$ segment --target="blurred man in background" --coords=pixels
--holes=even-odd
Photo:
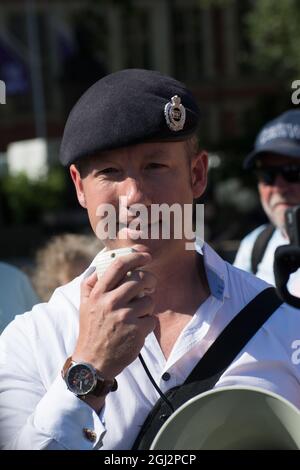
[[[257,177],[259,194],[262,206],[270,222],[255,229],[242,240],[234,262],[234,266],[255,274],[260,278],[271,284],[275,284],[273,268],[274,253],[277,247],[289,243],[285,228],[285,215],[286,209],[300,204],[300,110],[289,110],[265,125],[259,133],[256,139],[254,149],[246,158],[244,164],[245,169],[254,171]]]

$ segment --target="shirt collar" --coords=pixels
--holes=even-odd
[[[226,262],[206,243],[198,239],[197,238],[196,245],[195,243],[197,252],[203,255],[204,259],[204,265],[209,286],[212,295],[219,300],[223,301],[225,297],[229,298],[228,274],[228,270]]]
[[[203,255],[204,259],[204,265],[207,278],[211,294],[216,298],[221,301],[223,301],[224,297],[229,297],[228,274],[228,269],[226,263],[210,246],[199,239],[196,240],[195,246],[198,253]],[[95,258],[91,264],[90,268],[94,267],[96,258]],[[93,270],[88,270],[89,272],[85,274],[85,277],[89,275]],[[100,253],[107,250],[105,247]]]

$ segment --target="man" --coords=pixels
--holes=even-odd
[[[169,240],[162,237],[163,217],[152,218],[152,207],[156,204],[188,206],[205,191],[207,172],[207,153],[196,148],[195,137],[199,121],[198,107],[191,93],[180,82],[153,71],[130,69],[114,73],[100,80],[83,95],[70,114],[64,133],[61,150],[61,160],[70,170],[80,204],[87,209],[93,230],[98,233],[105,217],[99,208],[114,207],[117,211],[116,236],[102,240],[108,249],[134,247],[135,251],[115,260],[99,280],[95,271],[96,260],[82,276],[56,291],[48,303],[40,305],[11,324],[1,337],[0,400],[0,439],[3,449],[131,449],[148,414],[159,397],[175,386],[182,384],[222,331],[247,303],[267,287],[264,282],[227,264],[206,244],[196,246],[196,250],[186,250],[186,236],[175,238],[175,225],[171,226]],[[300,317],[296,311],[283,304],[273,314],[264,326],[236,356],[218,380],[216,386],[237,385],[256,385],[280,394],[300,407],[299,368],[289,358],[291,345],[300,326]],[[150,217],[145,225],[133,210],[136,205],[147,209]],[[153,226],[159,226],[159,238],[146,238],[145,231]],[[120,198],[126,198],[126,204],[120,208]]]
[[[242,240],[234,262],[234,266],[255,274],[260,278],[271,284],[275,284],[273,268],[274,252],[278,246],[290,243],[285,230],[285,213],[286,209],[300,204],[300,110],[289,110],[265,125],[259,133],[256,140],[254,150],[245,158],[244,167],[255,172],[258,182],[258,190],[263,208],[272,225],[264,225],[255,229]]]
[[[39,302],[39,300],[31,285],[27,276],[17,268],[6,263],[0,262],[0,334],[8,324],[14,319],[15,315],[21,314],[30,309]]]

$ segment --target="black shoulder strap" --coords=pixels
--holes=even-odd
[[[260,232],[255,241],[252,249],[251,260],[251,270],[253,274],[256,274],[258,266],[258,265],[262,259],[268,244],[275,230],[275,227],[271,224],[269,224]]]
[[[242,309],[225,328],[205,354],[192,371],[184,383],[180,386],[169,390],[166,394],[174,409],[174,410],[190,399],[199,394],[212,389],[240,351],[245,347],[248,342],[278,307],[282,304],[282,300],[277,296],[275,288],[269,287],[261,292]],[[132,449],[149,449],[158,431],[165,421],[171,414],[170,408],[165,401],[160,398],[151,411],[145,421],[136,439]]]
[[[184,383],[190,383],[199,380],[203,380],[213,376],[215,378],[220,377],[225,370],[233,361],[237,355],[273,313],[283,302],[278,296],[274,287],[268,287],[262,291],[243,308],[232,320],[225,328],[195,367]],[[217,379],[212,386],[217,382]]]

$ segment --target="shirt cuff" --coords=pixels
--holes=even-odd
[[[98,449],[102,444],[102,440],[106,430],[97,413],[89,406],[69,391],[63,378],[59,375],[41,400],[36,408],[34,416],[34,426],[44,433],[49,435],[67,449],[74,450],[91,450]]]

